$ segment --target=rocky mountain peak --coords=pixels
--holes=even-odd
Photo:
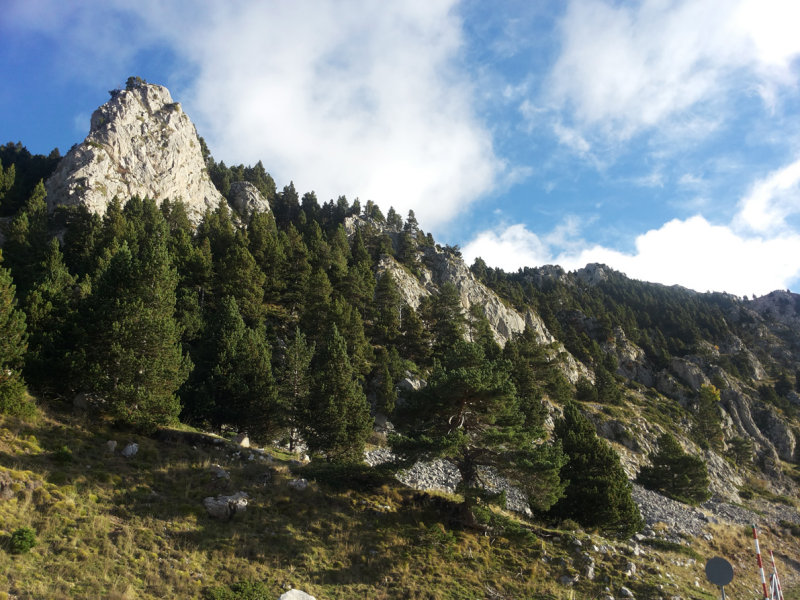
[[[208,176],[195,126],[165,87],[147,83],[137,78],[130,78],[125,90],[112,90],[110,99],[92,114],[90,131],[85,140],[71,149],[46,183],[50,211],[59,205],[81,205],[98,214],[104,214],[109,202],[116,196],[123,200],[135,195],[159,200],[183,200],[192,223],[198,223],[206,209],[216,207],[222,198]]]

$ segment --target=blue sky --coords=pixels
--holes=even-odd
[[[57,146],[64,152],[87,135],[91,112],[132,74],[167,86],[193,120],[217,159],[230,164],[263,162],[280,187],[293,180],[300,191],[314,190],[322,201],[342,194],[416,213],[421,226],[440,242],[460,245],[469,263],[476,255],[507,270],[554,263],[571,270],[590,262],[603,262],[638,279],[750,296],[776,289],[800,290],[800,117],[800,4],[793,0],[598,0],[481,2],[468,0],[261,2],[6,0],[0,23],[0,141],[21,141],[33,152],[46,153]]]

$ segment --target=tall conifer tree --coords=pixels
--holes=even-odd
[[[372,428],[372,420],[365,395],[350,362],[345,342],[334,323],[317,362],[315,382],[303,435],[311,451],[324,454],[330,462],[346,462],[362,460],[365,442]]]
[[[88,317],[89,329],[85,350],[89,375],[87,380],[91,390],[106,399],[114,418],[146,430],[175,421],[181,407],[175,394],[190,372],[190,361],[183,355],[180,344],[180,329],[174,317],[176,298],[177,274],[171,264],[166,243],[168,235],[166,223],[152,200],[146,200],[143,209],[143,220],[135,226],[142,233],[134,254],[126,240],[109,252],[101,264],[91,298]]]
[[[16,307],[15,288],[9,270],[2,267],[2,252],[0,252],[0,413],[23,415],[28,414],[32,411],[32,405],[28,402],[25,384],[21,371],[27,347],[27,338],[25,316],[23,312]]]
[[[608,443],[598,437],[591,422],[581,413],[576,404],[570,403],[565,406],[563,418],[557,422],[554,432],[569,460],[561,469],[561,478],[568,482],[563,498],[552,507],[551,513],[564,518],[570,518],[587,527],[597,527],[607,533],[623,538],[629,537],[644,525],[637,506],[631,497],[631,485],[621,465],[618,455]]]

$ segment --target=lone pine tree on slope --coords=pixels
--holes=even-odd
[[[396,420],[403,433],[392,441],[393,450],[408,461],[440,457],[450,460],[460,471],[463,497],[462,512],[466,524],[475,524],[473,509],[482,493],[483,468],[491,467],[497,470],[513,484],[526,492],[534,508],[546,510],[560,497],[563,487],[557,472],[565,461],[560,446],[537,443],[541,432],[538,428],[529,426],[511,377],[511,364],[504,360],[486,360],[481,345],[460,340],[454,344],[441,363],[436,362],[427,387],[411,396]]]

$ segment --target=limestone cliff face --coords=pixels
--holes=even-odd
[[[523,332],[526,326],[532,330],[540,343],[546,345],[553,345],[553,359],[557,356],[563,366],[566,377],[574,384],[582,378],[594,379],[592,372],[568,353],[549,331],[539,315],[530,310],[522,313],[502,301],[498,295],[478,281],[461,258],[448,250],[437,247],[426,246],[418,253],[419,263],[416,275],[387,254],[380,258],[377,275],[388,272],[392,274],[404,302],[416,310],[424,297],[438,294],[442,284],[452,283],[458,291],[463,309],[467,314],[473,306],[478,306],[486,316],[496,341],[502,346],[516,334]],[[385,233],[397,244],[398,232],[366,216],[354,216],[347,219],[344,224],[347,235],[353,235],[358,228],[367,228]]]
[[[206,171],[195,127],[178,102],[174,102],[166,88],[158,85],[140,83],[112,93],[112,98],[92,114],[90,132],[84,141],[71,149],[46,183],[50,211],[59,205],[83,205],[96,214],[104,214],[109,202],[116,196],[123,202],[133,195],[158,200],[183,200],[192,223],[198,223],[207,208],[215,208],[223,198],[213,185]]]

